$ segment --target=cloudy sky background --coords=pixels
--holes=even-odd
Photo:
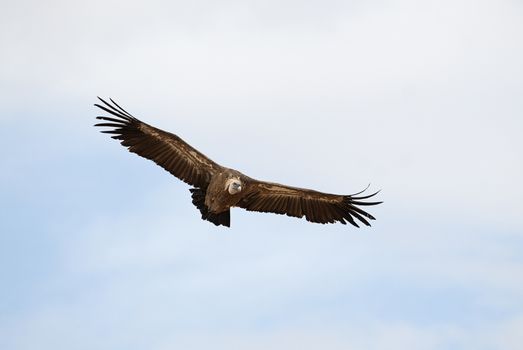
[[[496,0],[390,1],[94,1],[3,1],[0,16],[0,150],[0,348],[5,349],[379,349],[520,349],[523,342],[523,161],[523,5],[517,1]],[[221,164],[235,168],[253,177],[336,193],[354,193],[370,183],[386,203],[371,210],[377,219],[372,228],[314,225],[294,218],[232,210],[232,229],[217,228],[201,220],[189,197],[188,187],[152,163],[133,155],[93,128],[96,96],[111,97],[139,118],[177,134]]]

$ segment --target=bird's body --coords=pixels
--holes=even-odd
[[[228,188],[234,180],[241,182],[241,178],[245,176],[238,171],[232,169],[224,168],[223,170],[213,175],[206,192],[205,203],[210,212],[218,214],[230,209],[231,207],[236,206],[241,199],[243,194],[242,191],[239,191],[231,193]]]
[[[203,219],[218,225],[230,226],[230,207],[240,207],[250,211],[269,212],[296,217],[305,217],[308,221],[324,224],[338,222],[343,224],[347,221],[357,227],[357,220],[370,227],[369,221],[375,217],[358,207],[378,204],[382,202],[369,202],[361,201],[376,195],[357,196],[364,191],[351,195],[337,195],[256,180],[247,176],[236,170],[227,168],[219,165],[192,147],[177,136],[144,123],[132,116],[112,100],[113,105],[101,99],[103,105],[95,105],[115,117],[100,116],[96,118],[106,122],[95,125],[114,128],[102,132],[111,134],[132,152],[153,161],[183,181],[193,186],[191,190],[193,203],[200,211]]]

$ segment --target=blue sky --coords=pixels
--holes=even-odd
[[[47,2],[21,1],[5,5],[0,16],[0,91],[0,147],[3,156],[0,183],[0,348],[4,349],[266,349],[520,349],[523,342],[523,205],[523,164],[521,160],[523,121],[523,7],[514,1],[452,1],[428,2],[396,0],[392,1],[251,1],[135,2],[131,1]],[[232,210],[232,229],[219,228],[201,220],[189,197],[188,187],[152,163],[134,155],[94,128],[96,95],[113,98],[140,119],[177,134],[222,165],[229,166],[257,178],[336,193],[354,193],[371,183],[385,203],[371,210],[377,218],[372,228],[357,229],[340,225],[315,225],[288,217]]]

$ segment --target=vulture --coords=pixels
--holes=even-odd
[[[130,151],[154,162],[179,179],[191,185],[192,202],[201,213],[201,218],[214,224],[230,227],[230,207],[237,207],[252,211],[285,214],[292,217],[303,218],[310,222],[323,224],[332,223],[351,224],[359,228],[358,222],[370,226],[369,220],[376,220],[373,216],[360,207],[381,204],[383,202],[367,201],[380,191],[362,196],[367,189],[351,195],[330,194],[312,190],[257,180],[247,176],[236,170],[221,166],[188,144],[178,136],[154,127],[139,120],[122,108],[112,99],[108,102],[99,97],[100,103],[94,105],[109,114],[96,118],[103,121],[94,126],[112,128],[100,132],[114,135],[113,139],[120,140],[122,145]]]

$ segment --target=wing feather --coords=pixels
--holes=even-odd
[[[99,98],[102,104],[95,105],[112,116],[98,116],[97,119],[104,121],[94,126],[114,128],[110,130],[103,130],[102,133],[113,134],[112,138],[117,140],[130,151],[151,160],[181,180],[191,185],[202,188],[207,187],[213,174],[222,169],[219,165],[192,147],[176,135],[151,126],[137,119],[117,104],[114,100],[110,99],[111,103]]]
[[[374,220],[373,216],[357,206],[363,205],[370,206],[379,204],[383,202],[371,202],[363,201],[376,195],[380,191],[364,196],[357,196],[363,193],[366,189],[355,194],[351,195],[342,195],[330,194],[307,189],[292,187],[274,183],[263,182],[249,178],[244,179],[245,193],[237,206],[250,211],[269,212],[291,216],[300,218],[305,217],[307,221],[325,224],[339,222],[343,224],[349,223],[359,228],[359,222],[370,227],[370,220]]]

